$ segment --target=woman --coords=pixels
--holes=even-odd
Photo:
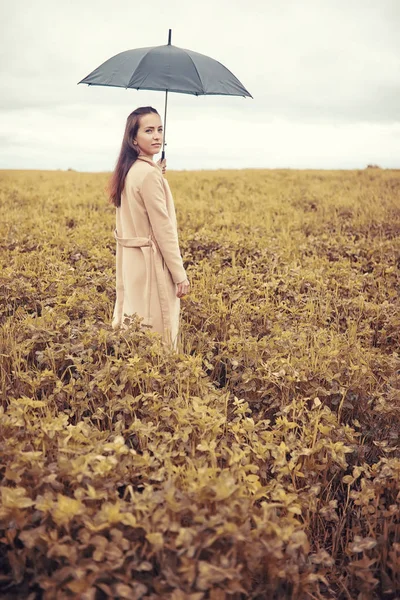
[[[161,120],[157,111],[151,107],[140,107],[128,116],[120,154],[110,184],[110,202],[116,206],[116,229],[114,234],[116,241],[116,300],[112,323],[113,329],[124,325],[125,317],[135,313],[144,318],[142,324],[160,333],[167,344],[176,349],[179,330],[180,298],[189,293],[190,286],[180,252],[174,203],[168,183],[163,176],[166,166],[164,161],[154,162],[154,156],[160,151],[163,131]]]

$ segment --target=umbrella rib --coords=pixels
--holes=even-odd
[[[198,70],[195,63],[189,53],[185,50],[184,50],[187,55],[190,59],[195,69],[199,79],[203,91],[205,94],[204,86],[202,81]]]
[[[134,71],[131,76],[127,86],[125,87],[128,88],[129,88],[131,82],[139,68],[141,64],[146,57],[148,53],[144,54],[138,63]],[[137,90],[141,89],[138,86]],[[150,46],[149,52],[152,48]],[[147,76],[146,77],[147,79]]]

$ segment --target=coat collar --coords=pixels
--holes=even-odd
[[[141,155],[138,155],[137,159],[143,160],[149,163],[155,167],[160,168],[160,166],[153,160],[149,157],[145,155],[139,154]]]

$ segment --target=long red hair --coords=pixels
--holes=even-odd
[[[141,116],[147,114],[154,113],[158,114],[157,110],[152,107],[148,106],[146,107],[140,107],[136,109],[128,116],[120,152],[115,169],[110,180],[108,188],[110,203],[117,207],[121,206],[121,196],[124,186],[127,173],[132,165],[138,157],[138,153],[133,143],[139,129]]]

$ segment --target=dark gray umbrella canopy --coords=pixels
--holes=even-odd
[[[197,95],[227,95],[252,97],[237,78],[224,66],[216,60],[199,53],[168,44],[162,46],[133,49],[122,52],[109,59],[79,82],[91,85],[98,85],[149,90],[159,90]]]

